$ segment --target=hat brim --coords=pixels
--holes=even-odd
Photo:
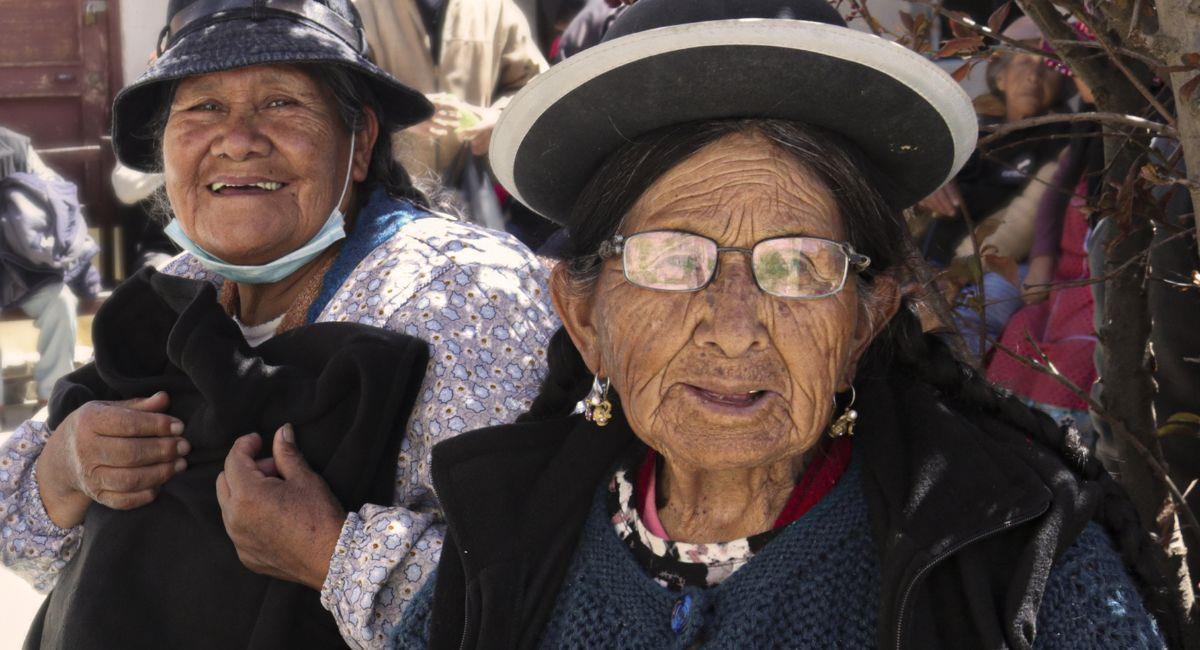
[[[602,161],[623,144],[660,127],[707,119],[758,118],[794,120],[828,129],[852,141],[888,180],[887,199],[896,208],[907,207],[936,190],[959,171],[974,149],[978,127],[969,97],[945,72],[916,53],[878,37],[823,23],[775,19],[739,19],[687,24],[649,30],[608,41],[560,63],[528,84],[506,108],[493,134],[489,157],[496,177],[519,201],[554,222],[565,224],[573,203]]]
[[[272,18],[263,20],[232,20],[219,22],[183,36],[132,84],[121,90],[114,100],[112,136],[116,157],[125,165],[145,172],[158,171],[156,134],[149,132],[149,126],[162,101],[160,89],[164,82],[256,65],[319,63],[339,65],[364,76],[373,89],[392,122],[401,128],[426,120],[433,115],[433,108],[423,94],[406,86],[362,56],[342,40],[317,28],[289,19]]]

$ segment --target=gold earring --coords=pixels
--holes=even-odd
[[[851,395],[850,402],[842,414],[833,423],[828,434],[831,438],[838,438],[844,436],[853,436],[856,423],[859,414],[852,408],[856,398],[855,388],[851,385]]]
[[[610,379],[601,380],[597,374],[594,378],[592,389],[582,404],[582,411],[585,418],[600,427],[604,427],[612,420],[612,405],[608,398],[608,394],[611,384]]]

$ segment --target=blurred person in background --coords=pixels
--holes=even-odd
[[[1028,359],[1040,359],[1043,354],[1055,368],[1081,389],[1088,391],[1098,377],[1094,356],[1098,342],[1094,327],[1094,303],[1092,289],[1086,281],[1091,276],[1088,261],[1088,241],[1091,234],[1090,207],[1100,196],[1104,162],[1103,141],[1096,123],[1085,123],[1071,128],[1072,137],[1037,209],[1027,271],[1022,282],[1005,281],[1008,295],[1017,290],[1022,300],[1017,311],[1011,315],[998,338],[1002,346]],[[1073,424],[1082,432],[1092,431],[1087,402],[1055,379],[1026,365],[997,349],[987,367],[988,379],[1009,389],[1062,424]],[[1086,111],[1095,104],[1090,89],[1061,63],[1058,69],[1074,81]]]
[[[585,6],[574,18],[563,32],[555,58],[555,62],[563,60],[599,43],[613,22],[629,5],[634,4],[634,0],[627,1],[617,0],[587,0]]]
[[[126,276],[131,275],[144,266],[163,267],[179,250],[164,233],[163,225],[156,216],[156,195],[163,186],[163,176],[159,173],[144,173],[119,163],[114,166],[110,179],[114,193],[122,207],[123,256]]]
[[[77,308],[79,300],[91,301],[100,293],[100,276],[91,262],[100,250],[89,235],[75,185],[65,180],[47,166],[34,151],[29,138],[0,126],[0,309],[17,307],[32,319],[39,332],[37,343],[38,360],[33,369],[38,404],[43,405],[49,400],[55,383],[74,368],[77,327]],[[3,385],[0,381],[0,407],[3,403]]]
[[[928,260],[939,266],[947,266],[956,258],[972,254],[974,249],[968,231],[968,220],[975,224],[981,237],[980,246],[992,246],[997,254],[1013,260],[1023,260],[1032,242],[1033,224],[1038,204],[1057,168],[1057,157],[1065,145],[1063,140],[1045,137],[1066,132],[1064,125],[1052,124],[1017,131],[990,143],[985,151],[978,151],[953,181],[919,203],[919,207],[935,216],[920,235],[922,252]],[[1005,49],[987,64],[986,76],[989,92],[973,100],[981,127],[1015,123],[1027,118],[1068,110],[1066,103],[1073,89],[1062,74],[1045,64],[1045,58],[1033,52]],[[1041,35],[1033,21],[1022,16],[1004,31],[1006,36],[1027,43],[1035,52],[1041,43]]]
[[[356,0],[375,62],[403,83],[425,94],[435,107],[435,114],[429,119],[394,136],[394,153],[419,184],[426,179],[440,182],[445,190],[457,191],[459,201],[472,221],[496,229],[504,229],[503,221],[484,159],[497,118],[512,96],[548,65],[532,35],[529,21],[512,0]]]

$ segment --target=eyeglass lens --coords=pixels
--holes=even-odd
[[[634,284],[646,288],[667,291],[692,291],[704,286],[714,274],[718,252],[716,243],[703,237],[686,233],[663,231],[652,231],[633,235],[624,242],[623,262],[627,279]]]
[[[848,264],[846,251],[835,242],[809,237],[785,237],[761,241],[753,249],[751,259],[753,271],[760,287],[769,294],[790,298],[815,298],[837,293],[844,281]],[[645,288],[663,291],[694,291],[703,287],[712,279],[717,267],[718,247],[715,242],[695,234],[671,231],[651,231],[632,235],[624,241],[623,263],[625,276],[631,283]]]

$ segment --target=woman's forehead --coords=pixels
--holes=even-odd
[[[321,89],[320,84],[309,74],[294,65],[258,65],[193,76],[182,79],[177,87],[176,94],[187,93],[203,93],[240,90],[261,92],[282,89],[286,89],[296,92],[319,94]]]
[[[795,234],[840,238],[843,229],[836,202],[823,181],[792,156],[761,136],[754,134],[733,134],[709,145],[667,172],[653,183],[629,211],[622,229],[625,233],[662,229],[686,230],[708,236],[726,245],[736,245],[736,240]]]

